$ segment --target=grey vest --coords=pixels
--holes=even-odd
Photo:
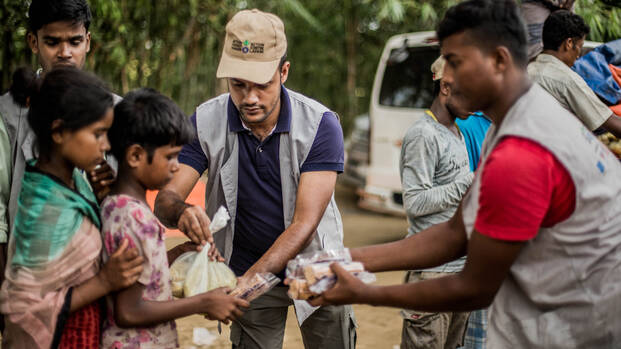
[[[14,219],[17,208],[17,200],[21,187],[21,180],[24,173],[26,160],[32,159],[32,145],[34,138],[29,126],[27,118],[28,108],[23,108],[14,103],[13,99],[9,92],[0,97],[0,114],[4,120],[11,146],[11,162],[12,166],[10,185],[10,194],[8,206],[9,222],[9,229],[12,229]]]
[[[237,203],[239,148],[237,133],[229,131],[227,112],[229,94],[227,93],[203,103],[196,110],[198,137],[203,151],[209,160],[208,177],[205,202],[207,214],[211,217],[220,205],[226,205],[231,217],[230,223],[214,236],[216,245],[223,253],[228,264],[232,253]],[[287,89],[291,106],[291,121],[290,132],[281,134],[279,151],[280,171],[282,190],[284,222],[285,228],[290,225],[293,217],[301,167],[310,150],[324,112],[329,111],[326,107],[313,100]],[[312,241],[302,252],[343,248],[343,232],[341,218],[333,195],[318,226]],[[295,301],[296,313],[300,325],[315,309],[304,301]]]
[[[532,140],[550,151],[570,173],[576,190],[576,208],[569,218],[549,228],[541,228],[535,238],[527,242],[511,267],[509,275],[500,288],[491,307],[488,334],[488,348],[618,348],[621,343],[621,164],[580,122],[537,84],[533,84],[532,88],[512,106],[499,128],[491,126],[482,149],[483,159],[474,182],[463,203],[463,219],[469,239],[477,216],[482,173],[487,156],[504,136],[516,136]]]

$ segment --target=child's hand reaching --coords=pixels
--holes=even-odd
[[[109,260],[104,264],[97,276],[105,287],[110,292],[125,288],[135,283],[142,274],[144,258],[140,256],[135,248],[128,249],[128,240],[124,239],[118,249],[111,255]]]
[[[240,298],[227,294],[231,290],[227,288],[218,288],[211,291],[195,296],[196,297],[200,297],[201,310],[198,312],[205,314],[207,319],[221,321],[226,324],[235,319],[242,316],[243,313],[242,308],[248,308],[250,303]]]

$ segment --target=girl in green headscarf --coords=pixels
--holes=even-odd
[[[28,122],[36,140],[34,150],[38,157],[28,162],[22,183],[15,223],[10,237],[6,278],[0,290],[0,310],[5,316],[6,328],[3,334],[3,346],[14,348],[99,348],[100,309],[98,299],[110,292],[134,283],[142,269],[142,258],[137,256],[136,251],[127,249],[127,242],[123,243],[108,262],[100,268],[101,243],[99,210],[95,196],[79,170],[90,171],[99,164],[110,147],[106,133],[113,120],[113,98],[94,75],[69,67],[54,69],[32,85],[34,91],[31,95]]]

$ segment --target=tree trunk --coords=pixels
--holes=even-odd
[[[346,36],[345,34],[346,48],[347,80],[346,89],[348,98],[347,101],[347,116],[348,120],[352,120],[358,113],[356,93],[357,62],[356,61],[357,55],[358,29],[358,20],[356,11],[356,7],[352,2],[356,0],[347,0],[345,3],[345,10],[347,15],[345,16]]]

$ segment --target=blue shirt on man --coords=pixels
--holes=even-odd
[[[229,96],[227,111],[229,130],[238,134],[239,156],[239,164],[237,208],[232,256],[229,265],[238,276],[244,273],[266,252],[285,229],[284,222],[279,156],[280,134],[289,132],[291,124],[296,116],[292,116],[288,93],[282,87],[281,92],[281,108],[276,126],[271,134],[261,142],[243,125],[236,107]],[[344,165],[344,150],[342,130],[338,119],[334,113],[326,112],[322,117],[314,140],[308,155],[299,172],[322,171],[334,171],[342,173]],[[207,170],[209,162],[197,138],[183,147],[179,156],[179,162],[191,166],[200,174]],[[196,113],[190,117],[196,129]],[[278,276],[282,278],[283,271]]]
[[[477,168],[479,163],[481,147],[491,122],[486,116],[480,112],[476,112],[472,114],[465,120],[457,118],[456,123],[464,137],[468,153],[471,171],[474,172]]]

